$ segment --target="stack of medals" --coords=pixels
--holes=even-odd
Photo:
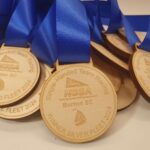
[[[39,62],[33,54],[28,46],[28,38],[35,25],[36,21],[34,21],[36,16],[36,1],[21,1],[17,6],[10,19],[6,32],[5,39],[6,39],[0,50],[0,107],[1,105],[0,112],[0,117],[7,119],[20,119],[28,116],[34,113],[39,110],[39,102],[41,90],[44,83],[51,73],[51,69],[45,65]],[[29,18],[20,16],[18,15],[19,13],[23,15],[27,13],[26,10],[34,15],[30,21],[31,23],[29,27],[26,23]],[[17,27],[17,21],[21,22],[23,27],[21,29]],[[28,6],[28,10],[26,9],[19,9],[25,7],[23,6]],[[22,32],[26,29],[26,33]]]
[[[112,15],[110,21],[107,31],[104,31],[100,20],[99,12],[99,0],[95,0],[96,11],[92,15],[85,8],[83,4],[78,0],[55,0],[44,17],[43,13],[39,23],[37,18],[37,0],[21,0],[16,7],[10,19],[5,35],[5,40],[0,50],[0,117],[6,119],[20,119],[31,115],[40,109],[43,120],[49,130],[62,139],[69,142],[78,143],[88,142],[96,139],[102,136],[111,126],[115,119],[117,112],[130,106],[137,99],[138,91],[148,100],[150,100],[150,88],[149,83],[150,77],[149,73],[150,53],[140,49],[149,49],[149,40],[150,28],[146,37],[141,45],[137,44],[139,41],[137,37],[121,12],[116,0],[111,0],[111,11]],[[123,20],[123,29],[120,25]],[[132,37],[128,36],[132,33]]]
[[[86,11],[84,7],[80,1],[57,0],[53,5],[50,10],[48,14],[41,25],[39,31],[36,36],[36,38],[33,42],[33,47],[36,45],[40,45],[39,41],[43,42],[45,46],[48,38],[50,42],[49,44],[50,46],[43,49],[40,54],[35,50],[34,52],[38,58],[49,63],[52,67],[56,63],[56,69],[46,82],[43,88],[40,101],[40,109],[42,117],[48,129],[60,138],[66,141],[77,143],[88,142],[96,139],[103,135],[111,126],[115,118],[117,110],[117,96],[114,88],[111,82],[105,74],[101,71],[95,67],[92,61],[90,53],[90,33],[86,16]],[[51,32],[47,32],[47,33],[43,39],[41,35],[46,28]],[[78,7],[78,11],[74,10]]]
[[[110,22],[107,31],[101,31],[99,31],[103,33],[100,36],[100,44],[97,42],[91,41],[91,45],[93,49],[93,61],[95,66],[106,74],[113,84],[116,92],[117,93],[118,103],[118,111],[126,108],[132,104],[136,99],[138,95],[138,92],[134,84],[131,79],[129,72],[129,68],[128,63],[130,57],[133,51],[132,50],[127,42],[123,33],[121,34],[122,29],[121,31],[120,29],[120,34],[119,36],[119,32],[114,32],[119,30],[120,24],[121,18],[122,20],[122,15],[119,9],[117,2],[114,0],[115,1],[110,1],[111,3],[111,12],[112,16],[110,18]],[[115,16],[113,12],[117,10],[115,9],[118,8],[118,14]],[[118,19],[118,22],[115,21]],[[98,3],[97,6],[99,8]],[[101,29],[102,30],[103,28],[101,27]]]

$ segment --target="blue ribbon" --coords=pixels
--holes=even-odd
[[[127,19],[122,13],[119,8],[118,3],[117,5],[117,0],[111,0],[111,4],[112,8],[111,10],[112,16],[109,21],[113,23],[109,25],[109,28],[111,28],[111,30],[108,29],[108,31],[113,32],[116,30],[117,31],[119,27],[119,25],[121,22],[122,21],[123,26],[125,30],[125,33],[129,44],[132,48],[137,42],[141,42],[140,41],[136,34],[135,33],[133,28]],[[147,34],[144,40],[140,46],[140,48],[147,50],[149,50],[150,52],[150,20],[149,22],[149,26]],[[118,24],[117,25],[114,23],[118,22]]]
[[[124,26],[125,32],[128,42],[131,47],[135,47],[134,46],[137,42],[141,42],[140,41],[136,34],[135,35],[135,31],[134,31],[132,26],[131,25],[128,21],[126,17],[122,15],[123,24]]]
[[[118,31],[118,30],[122,25],[125,29],[125,32],[129,43],[131,47],[132,46],[136,45],[134,44],[138,42],[139,42],[139,38],[137,36],[134,32],[132,27],[126,18],[122,13],[117,2],[117,0],[110,0],[107,2],[110,2],[110,11],[111,13],[110,20],[107,32],[109,33],[113,33]],[[96,29],[99,28],[99,31],[101,35],[102,29],[103,28],[99,26],[103,24],[100,24],[97,22],[95,20],[93,24],[95,24],[96,28],[94,26],[93,29],[93,33],[96,37],[98,30]],[[103,42],[102,38],[99,38],[101,44],[103,44]],[[100,7],[98,7],[98,15],[100,11]],[[97,40],[93,40],[96,42],[97,42]],[[99,14],[98,16],[100,16]]]
[[[60,62],[65,63],[87,62],[89,62],[90,58],[90,35],[88,23],[85,9],[79,0],[67,1],[69,0],[56,0],[56,30],[58,46],[59,57],[58,57]]]
[[[147,31],[147,33],[143,41],[139,47],[141,49],[143,49],[147,51],[150,51],[150,17],[149,20],[149,25]]]
[[[148,25],[148,19],[150,16],[150,15],[127,15],[125,16],[126,18],[132,26],[134,30],[141,31],[147,31]],[[103,24],[109,25],[110,19],[112,14],[110,10],[111,10],[111,5],[110,0],[104,1],[105,0],[100,0],[100,12]],[[90,7],[93,8],[94,2],[92,1],[84,1],[82,2],[86,7]]]
[[[121,26],[121,21],[122,23],[123,28],[124,26],[126,36],[129,44],[131,47],[135,45],[135,43],[139,42],[140,41],[136,34],[135,33],[131,25],[126,18],[122,13],[117,2],[117,0],[110,0],[111,4],[111,11],[112,15],[110,19],[110,23],[108,29],[107,33],[108,32],[113,33],[113,32],[117,32],[118,30]]]
[[[101,19],[101,14],[99,10],[100,10],[100,2],[99,0],[95,0],[93,3],[93,1],[87,5],[88,4],[83,2],[84,6],[85,6],[88,17],[88,19],[91,35],[91,40],[96,42],[102,44],[104,43],[101,33],[103,29]]]
[[[108,25],[108,30],[107,31],[108,33],[112,33],[117,32],[120,27],[121,27],[122,19],[122,15],[123,15],[121,11],[117,2],[117,0],[109,0],[111,8],[110,6],[110,9],[111,13],[110,17],[110,21]]]
[[[89,62],[90,60],[90,34],[87,17],[86,15],[86,11],[82,4],[79,0],[67,1],[69,0],[56,0],[45,18],[36,34],[34,39],[32,43],[32,50],[35,55],[42,61],[52,66],[55,62],[58,57],[59,62],[62,63],[68,63]]]
[[[58,55],[57,54],[57,50],[56,33],[56,2],[54,2],[51,7],[48,13],[45,17],[38,30],[35,34],[34,39],[33,39],[31,47],[32,51],[36,56],[39,60],[45,63],[51,65],[49,66],[53,66],[56,60]]]
[[[41,8],[41,2],[40,4],[38,0],[20,0],[17,5],[15,10],[12,15],[6,31],[6,35],[5,44],[11,46],[25,47],[28,46],[28,42],[30,42],[32,38],[34,32],[33,32],[36,27],[37,29],[37,26],[42,19],[44,15],[41,15],[41,9],[39,9],[39,7]],[[43,16],[40,18],[39,20],[39,16]],[[47,6],[47,2],[46,5],[46,7],[48,10]]]
[[[13,11],[14,10],[17,3],[17,0],[0,0],[0,44],[4,43],[3,42],[4,35],[6,27],[8,23],[10,17]]]
[[[111,0],[111,1],[112,10],[111,8],[112,17],[110,18],[110,22],[112,22],[109,26],[109,27],[108,31],[110,32],[114,32],[118,30],[119,26],[119,25],[122,21],[122,24],[125,30],[125,33],[129,44],[132,48],[137,42],[141,42],[140,41],[136,34],[135,33],[133,28],[127,19],[127,17],[123,15],[119,8],[118,3],[117,5],[117,0]],[[150,51],[150,18],[149,21],[149,26],[146,37],[145,38],[141,45],[140,44],[139,48]],[[115,23],[119,22],[118,23],[118,24]],[[111,27],[111,31],[110,29]]]
[[[7,24],[6,23],[11,14],[15,7],[17,3],[17,0],[1,0],[0,3],[0,28],[5,28],[2,26]]]

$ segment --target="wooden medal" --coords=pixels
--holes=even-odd
[[[127,62],[133,53],[133,50],[132,49],[129,45],[127,41],[128,40],[123,39],[125,38],[120,38],[122,37],[118,35],[120,34],[114,33],[112,34],[106,34],[105,33],[104,38],[108,47],[110,51],[120,58],[126,60]]]
[[[69,142],[78,143],[86,142],[94,140],[104,134],[112,124],[116,115],[117,109],[117,96],[112,84],[108,78],[102,72],[90,65],[86,64],[75,64],[73,65],[65,65],[61,67],[55,72],[52,75],[46,82],[42,91],[40,103],[40,108],[43,120],[49,129],[56,135],[62,139]]]
[[[17,104],[11,106],[5,107],[0,108],[0,117],[6,119],[20,119],[31,115],[37,111],[39,110],[39,101],[42,88],[45,82],[51,74],[52,70],[52,69],[45,65],[41,64],[41,74],[39,82],[37,86],[31,94],[27,97],[22,100],[22,101]]]
[[[108,63],[107,62],[102,60],[97,54],[93,52],[92,58],[94,66],[99,69],[108,76],[108,77],[112,83],[114,87],[116,92],[118,92],[120,88],[122,80],[121,75],[117,70]]]
[[[150,81],[150,53],[145,51],[141,50],[138,49],[133,55],[131,60],[130,63],[130,70],[133,80],[135,83],[137,87],[141,93],[145,98],[146,100],[150,101],[150,83],[149,85]]]
[[[129,75],[130,74],[122,73],[121,74],[122,79],[122,83],[120,87],[120,88],[117,93],[118,101],[118,111],[122,110],[128,107],[135,102],[136,98],[137,98],[138,92],[134,84]]]
[[[97,51],[98,54],[103,58],[114,64],[116,67],[120,67],[118,68],[120,69],[127,72],[129,71],[129,68],[127,63],[120,59],[108,50],[108,49],[101,45],[94,42],[91,42],[91,47],[92,45],[93,50]]]
[[[29,94],[29,92],[31,92],[37,83],[39,79],[40,73],[40,67],[38,62],[35,56],[30,53],[26,48],[21,48],[11,47],[7,48],[3,47],[1,50],[0,55],[0,106],[11,104],[20,100]]]
[[[129,75],[130,74],[120,71],[119,71],[113,67],[110,63],[106,63],[108,62],[102,60],[95,52],[92,56],[94,65],[96,67],[105,73],[108,77],[114,86],[115,89],[117,93],[118,105],[118,111],[127,108],[129,106],[136,100],[137,94],[138,93],[136,88]]]

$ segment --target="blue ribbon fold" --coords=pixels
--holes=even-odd
[[[135,33],[135,31],[134,31],[132,26],[131,25],[128,21],[126,17],[122,15],[123,25],[124,25],[125,33],[127,39],[130,46],[133,47],[137,42],[141,42],[140,41],[139,39]]]
[[[148,19],[150,16],[150,15],[125,15],[125,16],[129,22],[132,26],[134,30],[141,31],[147,31],[148,25]],[[103,24],[109,25],[109,22],[111,21],[109,21],[111,17],[111,13],[112,14],[110,10],[111,10],[111,5],[110,0],[100,0],[100,12]],[[83,1],[82,3],[87,7],[94,9],[95,8],[91,5],[94,5],[94,1]]]
[[[108,25],[107,33],[113,33],[118,32],[119,28],[124,27],[125,29],[125,31],[129,44],[131,47],[135,45],[135,43],[139,42],[140,41],[136,34],[135,33],[131,25],[128,21],[127,19],[122,13],[117,2],[117,0],[110,0],[108,1],[110,4],[110,10],[111,14],[110,19]],[[102,23],[100,24],[94,20],[95,27],[93,27],[93,33],[95,37],[99,34],[96,33],[98,32],[97,28],[99,29],[100,35],[102,31],[102,27],[99,26],[102,26]],[[102,38],[99,38],[101,45],[103,42]],[[97,13],[99,14],[100,10],[100,7],[98,7],[98,9]],[[93,41],[97,42],[97,40],[95,40]],[[99,15],[98,15],[99,17],[101,16]],[[93,17],[94,19],[94,16]]]
[[[48,10],[48,9],[49,3],[46,3],[46,9],[43,10],[45,11],[42,11],[44,7],[42,6],[42,10],[40,9],[41,7],[41,0],[20,0],[10,19],[6,32],[5,37],[5,44],[11,46],[25,47],[29,45],[27,44],[32,40],[34,32],[36,31],[33,31],[39,27],[36,26],[38,26],[44,16],[43,14],[48,13],[44,10]]]
[[[110,11],[111,13],[109,22],[107,31],[108,33],[112,33],[117,32],[120,27],[121,29],[122,24],[121,26],[122,22],[122,15],[123,15],[119,7],[117,0],[111,0],[107,1],[110,2]]]
[[[49,66],[53,66],[56,60],[58,55],[57,52],[56,32],[56,2],[54,2],[51,7],[48,13],[45,17],[39,28],[35,34],[34,38],[33,39],[31,47],[32,51],[36,56],[39,60],[45,63],[51,65]]]
[[[90,4],[89,6],[89,2],[87,6],[86,3],[83,2],[84,6],[85,6],[88,18],[89,25],[90,29],[91,36],[91,40],[96,42],[102,44],[104,43],[101,32],[102,32],[103,28],[101,18],[101,14],[99,10],[100,10],[100,2],[99,0],[95,0],[95,1],[90,3]]]
[[[0,0],[0,46],[3,42],[3,41],[5,30],[9,20],[12,13],[15,8],[15,7],[17,4],[18,0]]]
[[[21,0],[18,4],[11,18],[6,31],[5,44],[11,46],[26,47],[28,45],[28,41],[30,34],[30,33],[35,26],[37,21],[36,14],[37,14],[36,9],[36,0]]]
[[[56,0],[56,32],[57,36],[58,54],[58,58],[61,63],[68,63],[85,62],[89,62],[90,60],[90,35],[86,12],[84,7],[79,0],[67,1],[69,0]]]
[[[56,60],[57,59],[58,59],[60,63],[70,63],[89,62],[90,60],[90,32],[87,18],[86,11],[82,4],[79,0],[67,1],[69,0],[56,0],[56,4],[54,1],[53,5],[45,18],[42,23],[38,31],[35,35],[35,37],[32,43],[32,52],[42,61],[52,66],[53,66]]]

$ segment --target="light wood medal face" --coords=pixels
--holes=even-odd
[[[82,64],[75,65],[69,65],[55,72],[47,81],[42,91],[40,103],[40,108],[43,119],[48,128],[56,135],[64,140],[71,142],[78,143],[87,142],[95,139],[99,137],[106,132],[111,125],[116,115],[117,107],[117,100],[116,93],[109,79],[100,71],[91,66]]]
[[[0,116],[1,118],[10,119],[18,119],[26,117],[34,113],[39,110],[39,104],[40,96],[42,89],[43,86],[45,82],[49,77],[51,75],[52,69],[48,67],[45,65],[41,64],[41,73],[40,80],[37,86],[34,90],[29,96],[24,99],[19,103],[12,106],[4,107],[0,108]]]
[[[29,52],[25,50],[12,48],[11,50],[1,50],[0,55],[0,104],[1,106],[11,104],[23,98],[24,97],[34,88],[38,81],[40,74],[40,67],[38,62],[36,58]]]
[[[95,50],[101,55],[105,58],[111,62],[116,65],[123,70],[128,72],[129,70],[128,64],[123,61],[116,56],[111,53],[111,52],[101,45],[94,42],[91,42],[91,45],[94,49]]]
[[[137,50],[134,54],[131,61],[130,65],[130,69],[132,73],[133,79],[134,80],[136,85],[137,85],[137,87],[141,92],[142,95],[148,100],[150,100],[150,53],[145,51],[139,50]]]
[[[122,83],[120,87],[120,88],[117,93],[118,99],[118,110],[122,110],[126,108],[135,102],[136,98],[137,98],[138,92],[136,88],[129,75],[123,73],[121,74],[122,78]]]

